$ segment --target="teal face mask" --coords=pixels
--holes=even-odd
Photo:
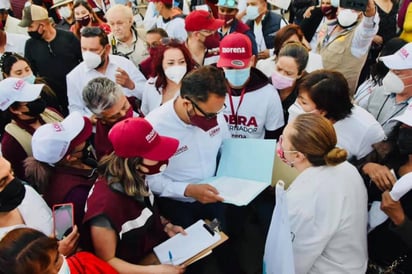
[[[258,7],[256,6],[248,6],[246,9],[246,13],[247,19],[251,20],[255,20],[259,15]]]
[[[228,81],[232,87],[242,87],[246,82],[249,78],[250,74],[250,67],[242,69],[224,69],[225,77]]]
[[[28,83],[33,84],[34,84],[36,76],[35,78],[34,74],[31,74],[31,75],[24,77],[23,80]]]

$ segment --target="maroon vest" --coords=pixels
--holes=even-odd
[[[84,222],[86,224],[90,220],[98,216],[103,215],[108,219],[115,230],[118,237],[118,241],[116,251],[116,257],[135,264],[151,251],[158,244],[164,241],[167,237],[163,230],[163,226],[160,221],[160,216],[157,209],[154,208],[147,197],[143,201],[139,201],[125,194],[119,192],[110,188],[104,178],[99,178],[96,182],[91,192],[87,201]]]

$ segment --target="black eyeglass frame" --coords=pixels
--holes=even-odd
[[[222,109],[215,113],[208,113],[201,109],[194,100],[187,96],[184,97],[184,98],[190,101],[193,106],[208,120],[214,119],[220,113],[227,107],[225,103],[223,105]]]

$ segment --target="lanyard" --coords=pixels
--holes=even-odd
[[[232,116],[235,118],[235,125],[237,128],[238,120],[238,111],[243,100],[245,92],[245,87],[244,87],[241,92],[239,102],[237,106],[236,110],[235,110],[233,101],[231,89],[229,88],[228,92],[229,98],[229,100],[231,111]]]
[[[398,110],[390,115],[385,121],[381,123],[382,126],[387,123],[390,119],[396,116],[403,110],[408,106],[409,99],[401,103],[404,105]],[[376,119],[377,121],[382,111],[388,100],[391,95],[388,95],[385,100],[381,106],[377,115]]]

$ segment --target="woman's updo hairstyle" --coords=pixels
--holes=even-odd
[[[293,129],[290,136],[290,140],[294,150],[296,150],[304,154],[305,156],[313,166],[317,166],[328,165],[333,166],[341,163],[347,159],[347,154],[346,150],[336,147],[337,139],[333,124],[327,119],[319,114],[311,113],[306,113],[298,116],[291,122],[291,126]]]

